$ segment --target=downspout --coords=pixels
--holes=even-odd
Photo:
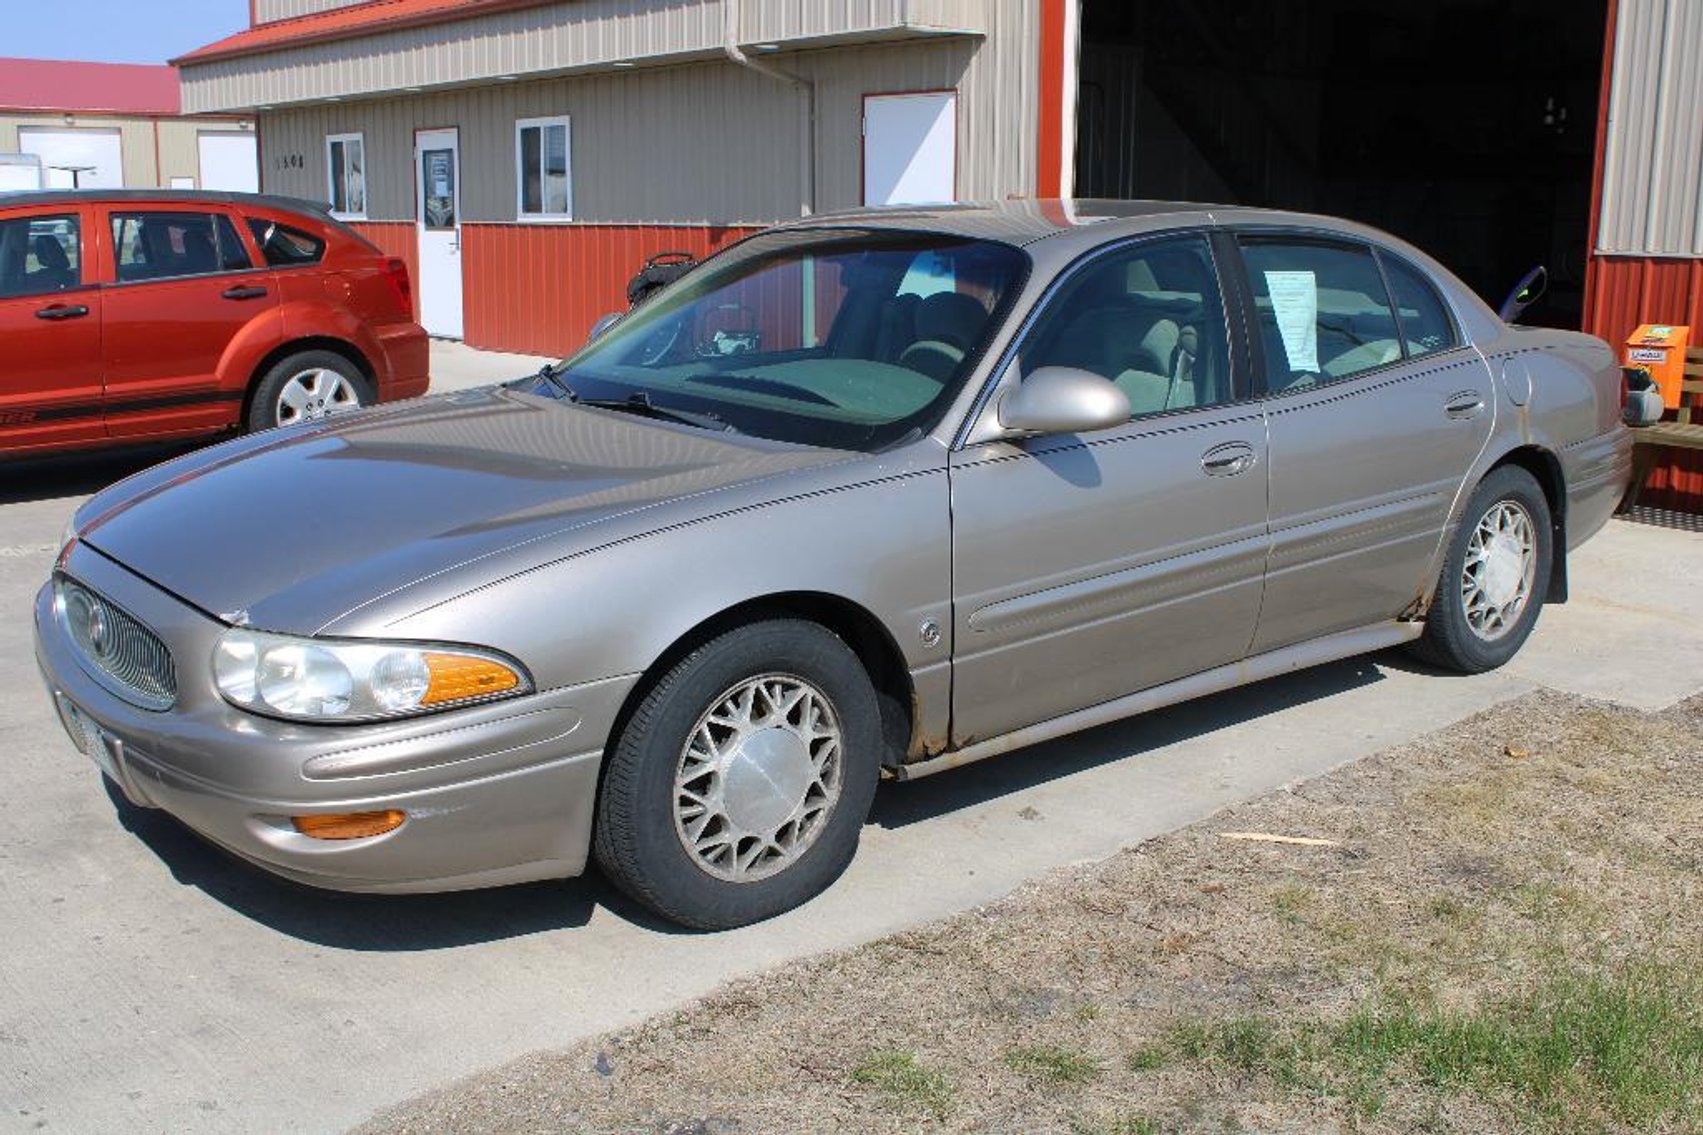
[[[800,195],[799,216],[810,216],[815,208],[815,87],[812,81],[747,56],[739,47],[740,8],[739,0],[722,0],[724,15],[723,53],[733,63],[773,79],[792,85],[800,95],[799,149],[800,157],[799,179]]]

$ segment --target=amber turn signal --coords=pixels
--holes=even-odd
[[[348,840],[380,835],[398,828],[406,819],[406,812],[395,809],[344,814],[292,816],[292,824],[299,833],[316,839],[333,840]]]
[[[513,670],[495,661],[473,656],[427,653],[425,659],[429,675],[429,686],[419,703],[423,706],[480,698],[512,689],[520,683],[519,677]]]

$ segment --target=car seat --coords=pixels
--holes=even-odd
[[[974,343],[987,319],[988,312],[979,301],[969,295],[953,292],[942,292],[927,297],[919,303],[916,312],[917,341],[910,344],[898,357],[897,364],[945,383],[949,379]]]
[[[32,284],[44,283],[57,291],[72,286],[76,281],[76,276],[64,247],[51,235],[44,233],[33,238],[31,246],[41,270],[33,275]]]

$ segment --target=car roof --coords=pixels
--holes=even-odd
[[[58,189],[0,192],[0,208],[107,203],[224,204],[255,206],[303,214],[319,219],[329,219],[329,206],[325,203],[279,195],[240,193],[227,191],[149,188],[95,188],[91,189]]]

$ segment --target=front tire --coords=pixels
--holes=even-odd
[[[1544,602],[1554,553],[1551,515],[1546,496],[1531,474],[1518,466],[1504,466],[1492,471],[1474,490],[1450,546],[1421,639],[1414,644],[1414,652],[1430,663],[1463,673],[1480,673],[1502,666],[1517,653],[1535,625]]]
[[[343,356],[332,351],[314,350],[288,355],[268,370],[256,386],[250,403],[247,425],[251,432],[315,420],[372,404],[373,396],[367,381],[356,365]]]
[[[724,929],[756,922],[800,905],[827,887],[844,871],[854,854],[879,778],[881,731],[876,695],[859,659],[841,639],[813,622],[776,618],[737,627],[694,649],[666,672],[644,696],[609,753],[597,808],[593,850],[606,875],[625,893],[669,919],[697,929]]]

